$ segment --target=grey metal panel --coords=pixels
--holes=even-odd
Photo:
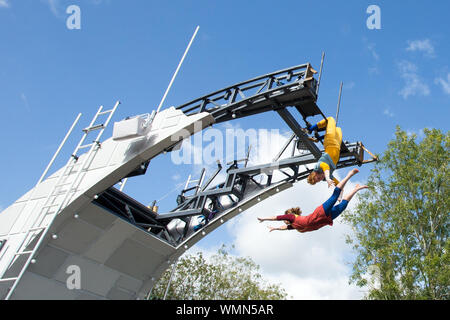
[[[62,228],[58,230],[57,239],[52,239],[52,246],[58,247],[69,251],[75,253],[80,254],[85,252],[98,238],[101,234],[101,230],[98,228],[92,225],[75,218],[69,219],[64,224]]]
[[[74,299],[77,300],[107,300],[105,299],[107,298],[96,295],[93,294],[88,292],[80,291],[79,295]]]
[[[103,265],[78,256],[73,255],[68,258],[53,279],[65,283],[72,274],[65,273],[69,266],[77,266],[80,268],[81,290],[87,291],[103,297],[107,295],[107,294],[115,284],[120,277],[120,273]]]
[[[17,214],[25,205],[25,204],[26,203],[23,202],[19,203],[15,203],[3,211],[2,210],[1,215],[0,232],[0,236],[3,235],[7,235],[8,233],[12,228],[14,223],[18,217]]]
[[[165,260],[165,257],[158,254],[153,250],[133,240],[127,239],[114,253],[105,263],[106,266],[124,273],[130,276],[138,279],[145,280],[151,277],[155,263],[160,263]]]
[[[121,219],[116,219],[110,229],[103,233],[101,235],[91,246],[84,254],[84,256],[101,263],[105,263],[114,252],[121,246],[123,242],[134,234],[136,230],[136,227],[125,221]]]
[[[79,218],[101,229],[105,230],[111,227],[114,221],[118,219],[116,216],[104,210],[97,206],[93,205],[89,205],[89,208],[79,212]]]
[[[128,291],[134,292],[138,292],[139,288],[141,287],[143,283],[142,281],[123,274],[122,274],[117,281],[115,285],[116,287],[124,289]]]
[[[77,290],[68,290],[65,283],[60,282],[52,280],[30,272],[25,272],[22,278],[12,296],[12,299],[25,300],[31,300],[35,299],[46,300],[73,300],[81,293]]]
[[[136,299],[137,296],[135,292],[131,292],[117,287],[113,287],[108,293],[106,297],[107,298],[113,300],[132,300]]]
[[[40,275],[49,278],[53,278],[57,272],[65,262],[70,254],[59,249],[47,245],[41,249],[35,259],[36,261],[35,263],[30,265],[28,269],[29,271]]]
[[[136,230],[131,239],[141,243],[147,247],[151,248],[154,251],[163,256],[167,255],[171,255],[176,249],[176,248],[148,233],[142,230]]]

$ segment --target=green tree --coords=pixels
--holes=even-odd
[[[367,299],[449,299],[450,279],[450,253],[449,226],[450,221],[449,190],[449,157],[450,135],[435,129],[424,131],[425,137],[419,142],[416,135],[409,135],[397,127],[395,138],[388,145],[387,149],[375,166],[368,180],[369,190],[360,196],[355,211],[345,215],[345,219],[353,227],[354,233],[353,237],[348,237],[348,241],[352,243],[357,255],[353,265],[353,271],[350,281],[361,286],[367,285],[366,277],[369,269],[378,270],[378,284],[369,289]]]
[[[266,284],[259,272],[259,266],[254,263],[250,258],[234,257],[228,253],[224,245],[208,261],[203,255],[200,251],[196,256],[190,255],[179,259],[167,294],[166,299],[187,300],[270,300],[277,300],[286,299],[287,293],[277,284]],[[151,299],[163,299],[169,280],[172,268],[169,268],[155,285],[151,293]]]

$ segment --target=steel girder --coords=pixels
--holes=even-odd
[[[191,218],[195,216],[204,216],[207,223],[211,217],[218,217],[221,213],[247,199],[253,193],[270,187],[277,183],[288,182],[296,182],[306,178],[313,169],[307,169],[306,165],[315,163],[323,153],[309,137],[293,115],[288,111],[288,107],[295,107],[307,123],[307,118],[319,115],[327,119],[316,103],[317,99],[318,83],[312,76],[311,65],[307,63],[267,74],[225,88],[186,103],[176,108],[188,115],[204,112],[211,113],[216,123],[228,121],[270,111],[276,111],[291,129],[296,137],[296,148],[305,152],[301,155],[282,159],[278,161],[257,166],[238,168],[236,160],[227,170],[227,176],[224,182],[212,187],[206,188],[222,168],[220,164],[218,169],[205,185],[197,187],[193,195],[185,196],[185,192],[192,189],[184,190],[177,200],[178,206],[169,212],[155,214],[152,209],[138,203],[118,190],[112,187],[101,194],[95,203],[159,237],[173,245],[179,245],[188,235]],[[341,156],[336,168],[341,168],[363,164],[374,160],[363,161],[364,147],[361,142],[351,143],[343,142],[341,148]],[[185,222],[183,233],[177,240],[172,237],[167,227],[175,218]],[[274,176],[277,172],[282,174],[284,178],[273,181]],[[264,183],[255,181],[257,176],[264,177]],[[224,198],[229,200],[227,205],[222,204]]]
[[[316,104],[317,97],[316,93],[317,87],[317,81],[313,78],[307,78],[311,65],[307,63],[271,73],[242,82],[201,97],[177,107],[188,115],[205,111],[211,113],[217,123],[252,115],[289,106],[299,107],[298,109],[304,118],[317,115],[322,115],[325,117]]]
[[[231,165],[227,170],[227,176],[224,182],[206,189],[202,188],[191,196],[184,196],[177,207],[169,212],[156,214],[150,208],[146,207],[114,188],[110,188],[101,194],[94,202],[134,224],[152,233],[168,243],[175,245],[183,241],[188,234],[191,217],[203,215],[207,222],[212,216],[219,217],[222,212],[245,200],[255,192],[263,190],[281,182],[297,182],[306,178],[311,171],[306,165],[316,163],[316,158],[310,152],[301,155],[282,159],[278,161],[255,166],[238,168],[236,164]],[[341,158],[337,165],[338,169],[356,165],[361,166],[363,162],[362,155],[362,143],[345,143],[349,152],[341,154]],[[184,221],[186,227],[182,236],[178,239],[174,239],[167,230],[167,225],[174,219],[180,219]],[[283,178],[271,179],[280,172]],[[223,204],[223,199],[228,200],[228,204]],[[257,177],[265,182],[257,182]]]

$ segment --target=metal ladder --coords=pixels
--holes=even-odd
[[[40,211],[29,228],[18,233],[24,235],[16,249],[14,254],[5,272],[15,263],[20,256],[28,256],[18,275],[14,277],[6,278],[1,278],[0,282],[12,282],[12,285],[4,299],[8,301],[33,258],[36,252],[47,233],[54,220],[59,213],[71,200],[69,196],[76,193],[83,178],[82,173],[86,173],[97,151],[101,146],[100,140],[103,133],[120,103],[118,100],[113,108],[109,110],[103,111],[103,105],[99,108],[88,127],[82,130],[84,133],[82,137],[68,161],[64,167],[55,184],[48,194]],[[89,132],[99,131],[95,139],[92,143],[84,144]],[[100,115],[108,115],[106,121],[101,124],[95,124]],[[78,156],[78,151],[89,148],[89,151],[82,157]],[[31,214],[24,225],[28,225]],[[75,166],[78,166],[78,170],[73,173]],[[47,223],[43,223],[46,218],[50,221]],[[72,181],[71,176],[72,172],[75,176]],[[60,189],[66,186],[69,186],[64,190]],[[33,248],[28,248],[31,244]],[[57,208],[52,211],[51,208]],[[12,235],[9,233],[8,238]],[[33,241],[36,244],[32,245]]]

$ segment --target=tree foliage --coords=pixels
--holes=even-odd
[[[196,256],[190,255],[179,259],[167,294],[166,299],[183,300],[271,300],[278,300],[285,299],[287,295],[284,289],[277,284],[266,284],[266,282],[259,273],[259,267],[249,258],[235,257],[229,254],[224,245],[210,259],[206,259],[200,251]],[[169,268],[155,285],[151,293],[151,299],[163,299],[169,280],[172,268]]]
[[[409,135],[397,127],[395,138],[388,145],[387,149],[373,169],[368,181],[369,191],[359,196],[359,201],[355,211],[345,215],[345,220],[352,225],[355,234],[347,240],[352,243],[357,255],[353,265],[351,281],[361,286],[367,285],[365,278],[370,268],[378,270],[378,284],[369,290],[367,298],[372,299],[448,299],[450,286],[450,252],[449,227],[450,220],[449,167],[449,157],[450,135],[435,129],[424,131],[425,137],[419,142],[416,135]]]

